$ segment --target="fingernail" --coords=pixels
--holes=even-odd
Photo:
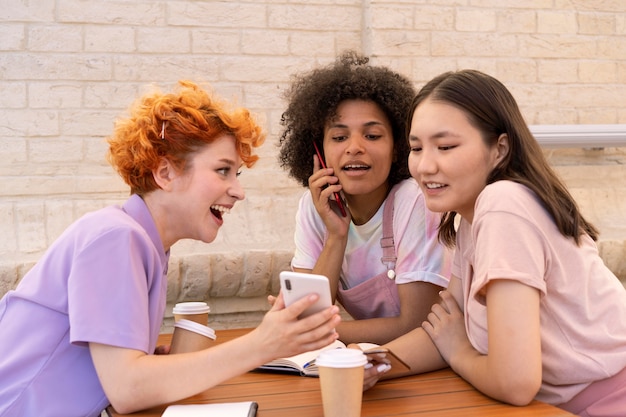
[[[378,373],[384,373],[390,370],[391,368],[392,367],[388,364],[381,364],[376,368]]]
[[[366,363],[364,367],[367,371],[367,369],[371,369],[373,366],[374,365],[370,362],[367,363],[367,365]]]

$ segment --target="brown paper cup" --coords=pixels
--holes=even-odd
[[[210,307],[204,302],[184,302],[176,304],[173,310],[174,318],[176,322],[183,319],[192,321],[200,324],[206,326],[208,325],[208,314],[210,311]]]
[[[367,362],[366,356],[360,350],[352,349],[333,349],[321,352],[316,361],[319,371],[319,376],[324,414],[324,417],[360,417],[361,413],[362,394],[363,388],[364,366]]]
[[[181,319],[175,323],[170,350],[170,354],[184,353],[197,351],[210,347],[216,338],[214,330],[209,327],[200,324],[189,320]]]

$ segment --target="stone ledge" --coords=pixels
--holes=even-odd
[[[250,299],[278,292],[278,275],[280,271],[290,269],[290,262],[293,255],[291,251],[276,251],[253,250],[242,252],[227,252],[194,254],[171,257],[168,274],[168,303],[187,301],[208,301],[214,299]]]
[[[599,252],[603,260],[609,269],[619,278],[622,283],[626,286],[626,241],[622,240],[600,240],[598,244]]]

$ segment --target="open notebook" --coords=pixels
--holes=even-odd
[[[255,369],[258,371],[292,373],[298,374],[303,376],[318,377],[319,371],[315,361],[321,351],[329,349],[340,349],[347,348],[345,344],[338,339],[326,347],[285,358],[280,358],[269,362]],[[372,354],[383,353],[385,358],[383,361],[389,363],[393,368],[386,374],[390,375],[407,372],[411,368],[394,354],[386,348],[382,348],[376,344],[363,342],[356,344],[367,354]]]
[[[249,402],[235,402],[227,403],[205,404],[184,404],[168,406],[161,417],[205,417],[209,416],[214,417],[255,417],[257,413],[258,403],[251,401]]]

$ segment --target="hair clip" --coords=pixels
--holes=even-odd
[[[160,138],[163,140],[165,140],[165,129],[166,121],[163,121],[162,124],[162,126]]]

